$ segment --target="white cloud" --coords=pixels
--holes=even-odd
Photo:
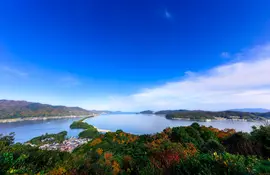
[[[1,71],[2,75],[6,75],[20,77],[27,77],[28,75],[29,74],[19,69],[8,66],[1,66],[0,69],[0,73]]]
[[[244,51],[236,55],[242,59],[240,61],[215,67],[203,73],[196,73],[187,71],[181,81],[169,82],[163,85],[153,88],[146,89],[128,96],[120,96],[110,97],[102,102],[90,104],[90,108],[103,109],[108,109],[130,111],[148,109],[156,110],[165,109],[193,109],[216,110],[223,110],[232,108],[257,107],[270,108],[270,43],[262,46],[257,46],[252,49]]]
[[[229,52],[222,52],[221,55],[221,57],[226,58],[230,58],[231,56]]]

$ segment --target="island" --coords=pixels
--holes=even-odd
[[[148,110],[143,111],[139,112],[139,114],[154,114],[154,111]]]
[[[102,133],[109,132],[109,130],[99,129],[83,121],[88,118],[90,117],[87,117],[80,120],[76,121],[74,121],[70,126],[70,128],[73,129],[81,129],[85,130],[79,133],[79,138],[87,138],[89,139],[95,137],[99,135],[99,133]]]

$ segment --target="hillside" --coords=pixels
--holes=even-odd
[[[13,174],[32,174],[55,175],[85,175],[89,174],[98,175],[182,175],[260,175],[269,175],[270,171],[270,126],[253,127],[250,133],[237,132],[233,129],[227,129],[221,130],[216,128],[203,126],[196,123],[189,126],[182,126],[164,129],[162,132],[150,135],[146,134],[142,135],[136,135],[124,132],[121,130],[104,134],[87,129],[80,133],[80,137],[93,138],[87,142],[80,143],[74,140],[67,145],[59,147],[59,144],[52,144],[55,142],[65,145],[68,140],[63,141],[66,135],[66,131],[55,134],[46,134],[32,139],[28,142],[42,147],[31,146],[23,144],[14,144],[14,133],[7,135],[0,135],[0,175],[5,174],[9,175]],[[76,147],[71,153],[67,152],[69,147]],[[46,147],[47,144],[55,146]]]
[[[265,112],[267,113],[263,113],[259,114],[261,117],[270,118],[270,112]]]
[[[239,119],[256,120],[260,120],[263,118],[267,118],[269,115],[269,113],[254,113],[250,112],[230,111],[220,111],[216,112],[212,111],[192,110],[165,110],[161,111],[155,112],[155,114],[162,114],[167,116],[165,117],[169,119],[182,118],[195,118],[200,119],[198,118],[207,119],[213,119],[214,117],[218,117],[230,119]]]
[[[35,117],[43,117],[58,116],[62,116],[83,115],[88,115],[91,113],[90,112],[84,109],[77,107],[56,106],[49,105],[47,104],[36,103],[24,101],[3,100],[0,100],[0,119],[18,118]]]

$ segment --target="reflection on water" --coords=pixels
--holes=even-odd
[[[162,131],[165,127],[186,126],[191,125],[194,121],[180,120],[169,120],[162,116],[151,115],[135,114],[110,114],[106,115],[101,115],[93,118],[89,118],[85,121],[101,129],[107,129],[112,131],[116,131],[117,129],[121,129],[127,132],[138,134],[149,134],[158,132]],[[69,129],[70,124],[74,121],[80,119],[79,118],[75,119],[61,119],[57,120],[37,121],[29,121],[10,123],[0,123],[0,133],[6,134],[10,132],[16,132],[16,142],[23,142],[27,141],[32,138],[46,133],[56,133],[64,130],[68,131],[68,136],[77,136],[81,130],[73,130]],[[261,123],[252,122],[248,122],[234,121],[227,120],[225,121],[197,122],[203,125],[215,127],[221,129],[229,128],[233,128],[240,131],[250,132],[253,125],[260,125]]]

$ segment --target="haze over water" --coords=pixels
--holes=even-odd
[[[186,126],[190,125],[195,121],[179,120],[169,120],[162,116],[151,115],[137,114],[106,114],[87,119],[86,122],[97,127],[101,129],[107,129],[112,131],[116,131],[118,129],[122,129],[123,131],[135,134],[150,134],[160,132],[167,127]],[[39,136],[46,133],[57,133],[64,130],[68,131],[68,136],[77,136],[81,130],[76,129],[72,131],[69,127],[72,122],[80,119],[78,118],[76,119],[61,119],[57,120],[37,121],[29,121],[10,123],[0,123],[0,133],[5,134],[12,132],[16,133],[15,140],[17,142],[24,142],[29,140],[34,137]],[[229,128],[233,128],[239,131],[249,132],[252,130],[251,126],[262,124],[257,122],[250,122],[234,121],[227,120],[223,121],[199,122],[199,124],[207,126],[212,126],[221,129]]]

